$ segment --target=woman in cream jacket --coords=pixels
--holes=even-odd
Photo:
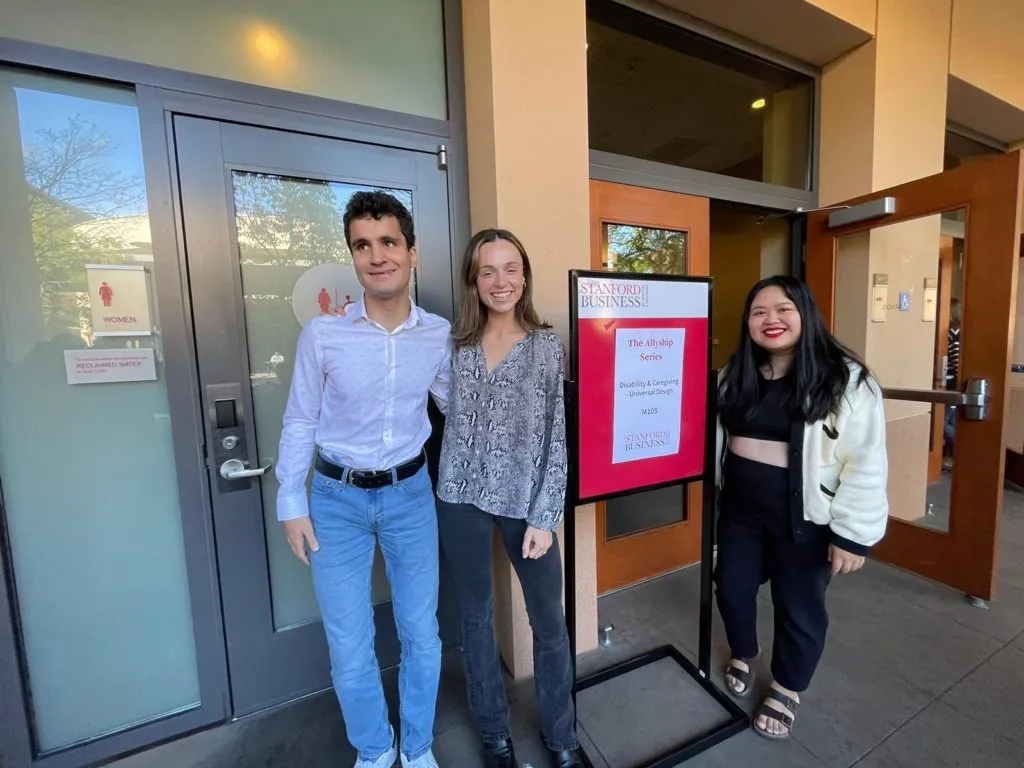
[[[869,548],[883,538],[888,514],[885,424],[880,387],[861,362],[830,335],[805,284],[790,277],[772,277],[755,284],[746,301],[739,346],[719,378],[718,479],[720,492],[716,578],[718,602],[733,656],[726,670],[727,687],[736,697],[750,694],[754,679],[752,664],[759,654],[756,630],[756,599],[760,585],[770,581],[775,615],[775,633],[771,667],[773,682],[752,726],[758,734],[775,741],[790,737],[802,693],[809,685],[825,644],[828,621],[825,596],[831,576],[860,570]]]

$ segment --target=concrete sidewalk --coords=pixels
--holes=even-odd
[[[805,696],[792,740],[777,745],[746,732],[686,763],[689,768],[1018,768],[1024,764],[1024,557],[1024,494],[1007,490],[999,594],[989,612],[970,607],[962,595],[873,561],[859,575],[836,579],[830,592],[831,627],[829,643],[812,690]],[[354,762],[334,697],[323,695],[184,739],[115,763],[116,768],[348,768]],[[667,661],[579,695],[581,735],[597,767],[623,768],[716,722],[723,712]],[[691,656],[696,656],[699,571],[691,569],[606,597],[600,602],[600,625],[614,624],[613,645],[581,660],[581,672],[603,667],[658,645],[673,643]],[[481,755],[465,704],[460,654],[456,650],[445,658],[436,729],[435,753],[442,768],[479,768]],[[510,685],[517,753],[536,768],[547,768],[546,757],[538,736],[532,682]],[[715,677],[718,684],[727,654],[722,626],[715,616]],[[762,646],[770,649],[772,624],[770,597],[762,590]],[[387,673],[387,689],[393,712],[397,711],[395,674]],[[766,667],[758,680],[766,685]]]

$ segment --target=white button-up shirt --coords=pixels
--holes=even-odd
[[[333,463],[360,470],[384,470],[416,458],[432,432],[426,407],[429,393],[443,413],[446,409],[452,373],[450,322],[413,305],[409,318],[390,333],[367,316],[362,300],[349,307],[346,316],[321,316],[310,321],[298,338],[293,380],[285,413],[276,472],[280,485],[277,504],[277,518],[283,521],[309,515],[306,482],[315,445]]]

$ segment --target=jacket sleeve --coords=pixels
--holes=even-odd
[[[888,467],[886,447],[885,418],[880,386],[875,380],[870,379],[859,385],[851,398],[851,413],[847,423],[837,439],[836,456],[842,467],[839,478],[840,482],[831,506],[831,522],[832,544],[851,553],[863,555],[884,536],[888,518],[887,479]]]

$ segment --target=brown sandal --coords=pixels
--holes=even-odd
[[[782,741],[790,738],[795,721],[795,717],[801,703],[773,687],[769,691],[764,701],[756,712],[752,725],[755,732],[764,738],[775,741]],[[786,727],[786,731],[780,734],[772,733],[758,726],[758,719],[763,716],[768,719],[779,722]],[[785,712],[768,705],[768,700],[773,700],[789,711]]]
[[[731,659],[725,669],[726,681],[726,686],[730,694],[737,698],[744,698],[749,695],[753,687],[755,675],[751,667],[751,663],[754,659]],[[744,686],[742,691],[735,690],[728,678],[731,678],[740,684]],[[737,665],[741,663],[747,665],[746,671]]]

